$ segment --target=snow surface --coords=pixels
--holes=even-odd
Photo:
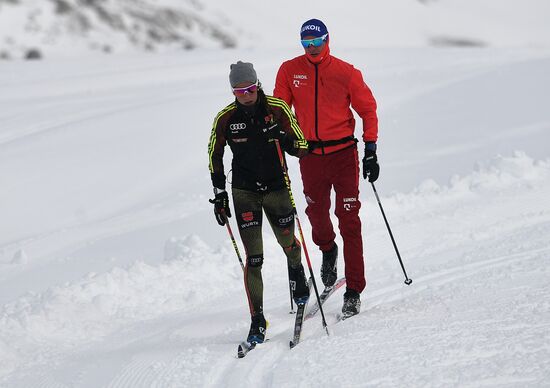
[[[325,335],[319,316],[305,323],[302,342],[292,351],[288,349],[294,315],[290,315],[285,260],[269,228],[265,227],[265,307],[270,341],[238,361],[235,348],[248,332],[249,320],[241,269],[225,229],[218,226],[213,218],[206,148],[213,118],[231,99],[227,78],[229,64],[239,59],[253,61],[267,92],[271,92],[280,61],[299,54],[299,49],[196,50],[192,56],[176,54],[68,58],[33,62],[3,62],[0,77],[0,387],[222,387],[253,386],[462,387],[545,387],[550,377],[550,109],[550,51],[538,49],[354,49],[333,47],[332,53],[360,67],[379,101],[381,175],[376,185],[413,284],[407,287],[369,183],[360,182],[367,282],[361,315],[336,324],[343,297],[340,290],[325,305],[330,336]],[[320,256],[311,241],[296,159],[289,159],[294,194],[318,281]]]
[[[335,325],[342,300],[340,291],[325,306],[331,337],[325,336],[319,317],[306,322],[302,343],[290,352],[288,345],[292,327],[282,254],[269,230],[265,234],[265,306],[271,340],[240,361],[235,358],[236,344],[246,336],[249,322],[241,270],[224,228],[219,228],[212,217],[206,149],[212,118],[231,99],[226,83],[227,65],[237,58],[253,58],[269,92],[282,52],[204,52],[192,58],[174,55],[7,64],[0,76],[0,182],[0,302],[0,385],[12,387],[287,386],[545,386],[550,371],[550,288],[549,284],[550,182],[548,89],[550,52],[517,50],[357,50],[338,53],[362,67],[380,103],[380,154],[382,174],[377,186],[413,284],[407,287],[369,185],[361,182],[368,287],[364,293],[362,315]],[[320,258],[310,239],[295,159],[290,164],[299,211],[317,275]]]

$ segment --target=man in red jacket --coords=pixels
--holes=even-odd
[[[335,242],[335,234],[329,213],[331,205],[330,198],[332,187],[336,194],[335,213],[338,218],[340,232],[344,245],[345,274],[347,285],[342,312],[344,319],[360,312],[360,294],[366,286],[364,270],[363,249],[359,211],[361,205],[359,198],[359,165],[357,145],[358,140],[354,137],[355,121],[350,105],[363,120],[362,138],[365,144],[365,151],[363,161],[363,177],[373,183],[378,178],[379,170],[376,153],[376,144],[378,132],[378,121],[376,111],[376,102],[369,87],[364,82],[361,72],[350,64],[330,55],[328,29],[322,21],[313,18],[303,24],[300,33],[305,54],[284,62],[278,71],[274,95],[294,107],[298,121],[305,137],[310,145],[310,154],[300,159],[300,167],[307,204],[306,212],[312,226],[313,241],[322,250],[323,260],[321,270],[321,278],[326,287],[332,286],[337,279],[337,265],[338,247]]]

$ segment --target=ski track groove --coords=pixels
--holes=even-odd
[[[234,356],[224,354],[212,369],[215,373],[210,376],[209,381],[204,381],[204,387],[210,387],[214,388],[222,386],[227,383],[227,377],[232,375],[231,371],[238,368],[238,362],[246,359],[249,355],[242,359],[237,359],[237,348],[238,344],[235,344],[234,349],[235,347]],[[231,384],[227,384],[228,386]]]
[[[371,293],[367,293],[363,313],[368,313],[369,310],[373,308],[389,302],[395,302],[424,292],[431,287],[435,286],[439,287],[457,280],[463,279],[477,274],[482,271],[489,270],[510,264],[515,262],[540,258],[540,254],[546,253],[550,252],[550,248],[539,248],[511,254],[468,264],[460,264],[453,268],[439,271],[426,275],[418,277],[412,277],[413,283],[406,288],[401,284],[384,287]],[[305,329],[306,335],[302,335],[303,340],[319,334],[317,333],[324,333],[324,329],[321,324],[315,331],[309,333]],[[317,315],[308,321],[312,323],[318,319],[320,323],[320,311]],[[325,314],[330,331],[330,318],[331,314],[325,311]],[[336,320],[331,323],[333,324],[340,322]]]
[[[265,347],[258,348],[253,351],[243,359],[238,361],[246,360],[245,368],[241,368],[240,364],[237,368],[238,372],[236,375],[231,369],[224,380],[225,382],[228,377],[231,380],[229,386],[248,386],[253,387],[266,386],[266,380],[273,381],[272,376],[274,367],[277,363],[286,353],[291,351],[288,345],[289,337],[288,341],[281,343],[279,341],[265,344]],[[286,350],[284,347],[286,343]]]
[[[540,253],[550,252],[550,248],[537,248],[508,255],[467,264],[461,264],[451,269],[441,270],[428,275],[412,278],[413,282],[410,288],[411,292],[407,292],[407,296],[417,294],[434,285],[439,286],[477,274],[480,270],[486,270],[499,267],[517,261],[534,259],[538,258]],[[395,285],[386,287],[368,294],[367,298],[374,302],[368,303],[368,307],[374,307],[386,302],[402,299],[403,293],[395,297],[386,298],[385,295],[392,295],[404,288],[400,285]],[[416,286],[420,285],[423,287],[413,287]]]
[[[66,383],[59,381],[52,374],[48,374],[49,370],[40,368],[39,369],[38,373],[35,369],[34,374],[25,373],[19,377],[18,382],[19,384],[24,383],[26,387],[39,388],[66,388],[71,387],[76,385],[73,383]],[[12,385],[2,385],[0,381],[0,387],[9,387]]]
[[[149,361],[143,360],[133,360],[128,364],[127,364],[117,376],[109,383],[108,388],[113,388],[148,387],[152,386],[153,379],[146,377],[151,374],[148,370],[151,364]]]
[[[36,128],[29,129],[25,131],[19,131],[17,135],[0,137],[0,148],[17,142],[26,141],[30,138],[58,132],[73,129],[75,125],[79,125],[105,118],[111,116],[115,116],[120,114],[166,104],[167,105],[176,103],[187,95],[181,92],[175,92],[167,97],[151,99],[150,101],[135,103],[129,103],[112,108],[112,107],[105,109],[95,111],[91,111],[87,114],[85,113],[65,119],[53,120],[46,125]]]
[[[39,384],[34,387],[39,388],[67,388],[70,386],[69,385],[61,383],[61,382],[55,380],[50,376],[44,376],[42,377],[46,379],[45,381],[41,381]]]
[[[186,366],[189,365],[187,357],[188,357],[185,353],[181,353],[157,369],[161,369],[160,370],[152,384],[143,387],[153,387],[158,388],[184,386],[189,387],[194,385],[190,384]],[[157,363],[155,363],[150,366],[154,369]],[[198,383],[196,386],[200,386]]]
[[[273,369],[273,365],[287,353],[284,351],[291,351],[288,344],[291,339],[293,324],[275,332],[268,334],[269,342],[259,345],[242,359],[237,359],[237,351],[238,343],[231,344],[230,353],[222,358],[211,370],[216,372],[203,386],[213,388],[223,386],[265,386],[265,377],[271,373]]]

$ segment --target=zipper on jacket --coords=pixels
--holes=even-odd
[[[318,64],[315,64],[315,94],[314,101],[315,107],[314,106],[315,125],[315,133],[318,140],[318,141],[322,141],[323,140],[319,137],[318,126],[318,81],[319,83],[318,74]],[[321,151],[324,156],[324,147],[321,147]]]

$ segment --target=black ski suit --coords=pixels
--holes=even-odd
[[[279,130],[286,132],[280,141],[281,148],[289,154],[301,157],[307,153],[308,145],[291,110],[283,100],[265,95],[260,88],[257,103],[251,107],[241,105],[237,100],[219,112],[214,121],[208,149],[210,173],[214,187],[225,190],[226,179],[223,163],[225,144],[229,145],[233,153],[232,166],[232,192],[234,211],[240,235],[246,250],[245,283],[250,310],[252,315],[263,313],[263,284],[261,271],[263,262],[262,220],[264,211],[278,241],[285,253],[291,276],[291,282],[298,280],[293,278],[303,275],[303,267],[301,263],[301,247],[294,234],[294,210],[285,181],[280,158],[274,140],[264,135],[264,129],[277,124]]]

